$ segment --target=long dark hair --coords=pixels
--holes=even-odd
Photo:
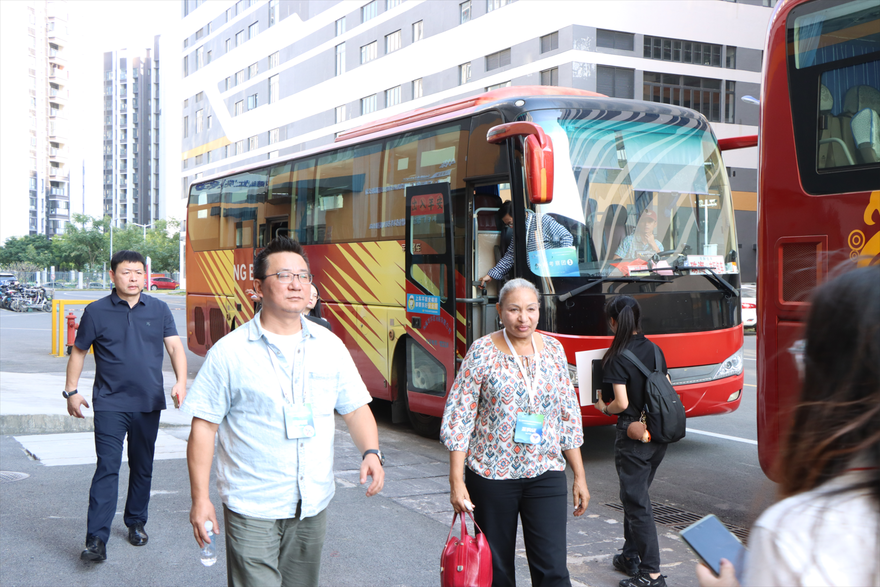
[[[313,282],[312,287],[313,285],[318,296],[316,303],[313,309],[310,314],[311,315],[318,318],[323,318],[322,314],[323,312],[322,301],[320,295],[320,291],[318,287]]]
[[[609,324],[612,317],[617,323],[617,329],[611,347],[603,359],[603,366],[607,364],[610,360],[623,352],[635,333],[642,333],[640,317],[641,313],[640,305],[633,297],[622,295],[610,298],[605,307],[605,314]]]
[[[815,290],[805,332],[806,342],[801,398],[794,411],[776,463],[781,496],[785,497],[811,490],[854,466],[853,459],[858,458],[858,466],[869,467],[867,479],[851,489],[869,489],[880,507],[880,416],[880,266],[875,265],[850,271],[831,280]]]

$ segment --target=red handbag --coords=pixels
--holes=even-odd
[[[468,534],[464,515],[461,514],[461,529],[460,538],[452,536],[457,518],[460,514],[455,513],[449,533],[441,558],[441,587],[491,587],[493,575],[491,552],[487,541],[482,531],[473,520],[473,516],[469,513],[475,529],[473,538]]]

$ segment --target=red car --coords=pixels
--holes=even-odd
[[[178,288],[180,284],[176,281],[172,280],[171,278],[162,276],[163,277],[152,277],[151,282],[150,289],[153,290],[162,289],[166,289],[173,290]]]

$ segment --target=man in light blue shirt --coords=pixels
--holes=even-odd
[[[262,309],[249,323],[223,337],[209,353],[181,409],[194,417],[187,453],[193,503],[190,518],[199,547],[209,540],[204,527],[206,520],[218,529],[215,509],[209,498],[210,469],[217,435],[217,482],[224,510],[229,585],[317,585],[326,526],[326,508],[334,494],[333,462],[335,427],[334,410],[340,414],[363,457],[360,475],[361,484],[372,478],[366,496],[378,494],[384,484],[383,456],[379,450],[377,426],[368,405],[370,397],[347,349],[332,332],[307,321],[302,314],[309,299],[311,276],[300,244],[285,238],[277,238],[258,254],[254,262],[256,292],[262,296]]]

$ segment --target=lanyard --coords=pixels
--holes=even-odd
[[[535,357],[536,373],[535,381],[532,381],[529,371],[523,365],[506,332],[503,328],[502,332],[506,343],[513,356],[516,363],[523,377],[529,393],[529,411],[531,412],[535,397],[535,390],[537,386],[540,375],[540,371],[541,363],[540,356],[537,351],[533,333],[531,340],[533,352],[533,356]]]
[[[283,382],[284,379],[281,373],[281,368],[278,360],[274,353],[269,346],[268,340],[266,342],[266,347],[276,375],[276,379],[279,384],[283,397],[289,404],[294,405],[296,403],[292,389],[294,381],[293,375],[291,372],[291,389],[286,391]],[[305,392],[303,389],[303,400],[305,403]],[[294,358],[294,365],[296,361]]]

